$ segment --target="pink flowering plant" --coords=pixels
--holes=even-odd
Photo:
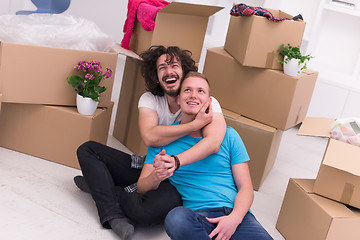
[[[105,72],[102,71],[102,67],[100,61],[81,61],[74,67],[76,71],[81,72],[81,76],[77,75],[68,76],[67,81],[71,86],[75,88],[76,93],[84,97],[88,97],[94,100],[94,101],[99,102],[100,93],[104,92],[107,87],[99,85],[101,81],[105,78],[109,78],[112,76],[112,72],[111,68],[107,67]]]

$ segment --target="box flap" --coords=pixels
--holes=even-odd
[[[169,13],[186,15],[203,16],[210,16],[222,9],[223,9],[223,7],[213,6],[201,5],[185,3],[176,2],[172,2],[172,3],[163,8],[163,9],[159,10],[159,12],[164,13]]]
[[[305,179],[291,178],[290,181],[292,181],[300,187],[304,192],[309,193],[313,193],[313,189],[315,181],[314,179]]]
[[[255,127],[259,129],[261,129],[268,132],[274,132],[278,129],[275,128],[259,122],[255,120],[251,119],[236,113],[223,108],[222,107],[223,114],[225,118],[229,118],[229,119],[238,121],[249,126]]]
[[[122,48],[121,45],[117,43],[118,44],[115,44],[113,48],[111,49],[115,52],[122,55],[133,58],[135,59],[142,60],[139,55],[134,52],[133,51]]]
[[[343,142],[334,139],[330,139],[328,147],[323,160],[323,164],[349,173],[360,177],[360,147]]]
[[[233,112],[226,109],[222,108],[223,115],[229,118],[234,120],[238,118],[239,116],[239,114]]]
[[[278,14],[277,17],[282,18],[287,18],[291,19],[295,16],[293,16],[283,11],[279,10],[277,14]]]
[[[326,118],[306,117],[302,123],[300,128],[297,134],[300,135],[309,136],[330,137],[330,129],[332,124],[335,120],[336,119]]]
[[[301,73],[303,74],[304,73],[310,75],[310,74],[319,73],[317,71],[310,69],[306,68],[308,69],[304,69]]]
[[[344,204],[316,194],[312,194],[311,197],[313,201],[317,203],[319,207],[325,211],[332,218],[343,218],[356,217],[356,215]]]
[[[302,191],[306,192],[313,201],[316,202],[319,207],[324,210],[327,214],[333,218],[336,217],[356,217],[356,215],[347,207],[343,204],[318,195],[313,192],[315,181],[314,179],[299,179],[291,178],[290,181],[293,181],[298,187],[302,189]]]

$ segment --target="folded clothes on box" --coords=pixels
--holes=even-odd
[[[333,138],[353,145],[360,146],[360,118],[344,118],[340,119],[337,119],[333,124],[330,131],[331,131],[331,137]]]

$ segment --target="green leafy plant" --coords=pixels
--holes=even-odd
[[[300,71],[307,68],[306,62],[307,63],[311,58],[315,58],[309,54],[304,56],[301,54],[300,49],[297,45],[297,47],[292,46],[289,44],[286,45],[286,47],[283,43],[278,50],[278,54],[284,58],[281,60],[277,58],[277,61],[282,64],[287,63],[292,59],[297,59],[299,60],[298,65],[302,67],[301,68]]]
[[[77,75],[68,76],[67,81],[71,86],[75,88],[75,92],[84,97],[88,97],[92,99],[97,102],[99,102],[100,93],[104,92],[107,87],[99,85],[101,81],[105,78],[109,78],[112,76],[112,72],[111,68],[107,67],[105,72],[103,74],[101,63],[98,61],[81,61],[74,67],[76,71],[80,72],[81,76]]]

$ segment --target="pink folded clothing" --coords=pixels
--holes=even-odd
[[[353,145],[360,146],[360,119],[358,118],[346,118],[342,119],[337,119],[333,124],[330,130],[331,132],[331,137],[338,140],[348,143]]]
[[[136,15],[138,20],[141,24],[142,28],[147,31],[151,31],[154,29],[155,25],[155,19],[157,12],[163,7],[156,7],[152,5],[145,3],[141,3],[138,8],[137,10],[137,14]]]
[[[158,10],[162,9],[170,3],[164,0],[128,0],[128,7],[127,18],[125,22],[123,30],[124,34],[123,39],[121,43],[122,47],[126,49],[130,49],[129,48],[130,41],[133,30],[136,15],[139,14],[138,18],[142,25],[145,30],[149,31],[153,30],[155,25],[154,24],[154,19]],[[151,30],[146,30],[150,28]]]

